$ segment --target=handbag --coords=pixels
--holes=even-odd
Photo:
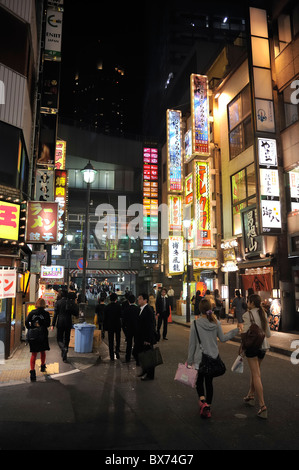
[[[249,311],[251,325],[246,333],[241,334],[241,346],[243,351],[245,351],[249,349],[258,350],[260,349],[263,343],[265,338],[265,334],[262,330],[255,322],[253,315],[251,311]]]
[[[226,370],[226,366],[225,365],[219,356],[215,359],[208,355],[204,353],[202,355],[202,359],[201,363],[199,367],[198,373],[202,375],[208,376],[213,378],[218,377],[219,377],[225,374]],[[195,321],[194,323],[198,339],[200,343],[201,343],[197,328]]]
[[[210,356],[203,353],[202,357],[202,361],[199,367],[199,374],[200,374],[214,378],[219,377],[225,374],[226,370],[226,366],[225,365],[219,356],[215,359]]]
[[[161,353],[159,348],[152,348],[141,352],[138,356],[139,361],[141,368],[142,366],[143,371],[156,367],[163,364],[163,361]]]
[[[237,373],[243,373],[244,369],[244,366],[243,357],[240,355],[239,354],[232,366],[231,371]]]
[[[37,328],[32,328],[28,329],[27,338],[28,341],[41,341],[44,337],[43,331],[41,327],[35,327]]]
[[[192,388],[196,388],[196,384],[198,376],[198,372],[197,370],[192,368],[188,368],[185,364],[179,364],[175,376],[174,380],[179,382]]]

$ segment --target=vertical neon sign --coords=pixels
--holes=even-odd
[[[210,156],[209,110],[208,91],[208,78],[205,76],[191,74],[191,101],[192,123],[192,154],[200,156]]]
[[[168,155],[168,174],[169,178],[168,185],[168,192],[183,192],[183,165],[182,132],[182,112],[173,110],[167,110],[167,130],[168,137],[167,141]]]

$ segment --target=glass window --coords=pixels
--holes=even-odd
[[[234,236],[242,234],[241,217],[241,211],[247,207],[256,203],[256,187],[255,164],[250,165],[236,174],[232,176],[232,203],[233,225],[233,234]]]
[[[251,114],[251,98],[249,85],[228,105],[228,114],[230,134],[230,158],[233,159],[247,148],[253,144],[253,134]]]
[[[246,199],[246,173],[245,169],[243,170],[232,177],[232,188],[233,204],[235,204],[242,200]]]

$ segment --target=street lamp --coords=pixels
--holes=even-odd
[[[83,259],[83,271],[82,292],[82,296],[81,303],[84,303],[84,313],[86,309],[85,299],[86,293],[86,276],[88,243],[89,235],[89,220],[90,198],[90,188],[91,184],[95,181],[95,179],[97,172],[92,165],[90,161],[86,166],[81,172],[83,176],[84,181],[87,185],[87,194],[86,213],[84,231]],[[83,309],[79,309],[82,311]],[[84,321],[84,317],[82,320]]]
[[[190,279],[189,258],[189,254],[188,249],[189,239],[188,234],[191,224],[191,220],[187,219],[184,219],[183,224],[185,230],[186,236],[185,235],[186,247],[186,255],[187,275],[187,287],[186,308],[186,323],[190,323],[191,319],[190,302]]]

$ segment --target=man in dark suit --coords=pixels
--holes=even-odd
[[[138,304],[140,308],[140,311],[137,324],[137,331],[135,345],[135,350],[136,364],[139,365],[138,354],[148,349],[152,348],[155,341],[154,319],[154,315],[152,310],[148,304],[148,295],[145,293],[143,293],[138,296]],[[147,370],[143,370],[139,377],[142,377],[141,380],[145,381],[154,379],[155,371],[155,367]]]
[[[168,319],[170,315],[170,310],[169,299],[167,296],[167,289],[163,288],[161,292],[161,295],[159,295],[156,301],[156,310],[158,317],[158,324],[157,326],[158,336],[160,340],[160,329],[162,325],[162,321],[163,323],[163,339],[167,341],[167,337]]]
[[[116,345],[115,350],[116,358],[119,359],[120,346],[121,326],[121,315],[122,313],[121,306],[118,302],[118,298],[117,294],[113,293],[110,296],[110,304],[107,305],[104,310],[104,330],[108,332],[108,336],[109,352],[111,361],[115,360],[114,359],[114,336],[115,334]]]
[[[139,308],[135,303],[136,299],[134,295],[129,295],[127,301],[128,299],[128,305],[124,308],[123,319],[123,327],[126,337],[127,342],[126,353],[126,362],[130,362],[131,358],[133,341],[134,338],[134,347],[135,345],[137,328],[137,324],[140,310]]]

